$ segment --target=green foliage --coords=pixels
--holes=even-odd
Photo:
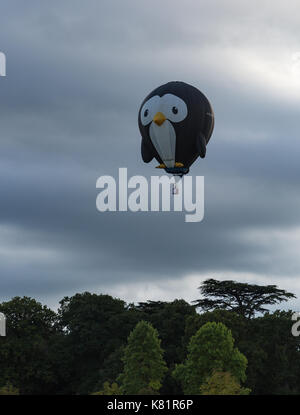
[[[182,341],[185,331],[185,322],[187,317],[197,315],[194,306],[192,306],[185,301],[177,299],[171,302],[149,301],[145,303],[141,303],[136,307],[143,315],[142,319],[149,322],[158,330],[161,341],[161,345],[165,352],[164,357],[168,366],[180,362],[184,359],[185,353],[185,349]]]
[[[244,381],[246,377],[245,371],[247,364],[247,358],[234,347],[234,341],[231,332],[224,324],[212,322],[204,324],[191,339],[188,348],[188,355],[186,360],[183,364],[177,365],[172,375],[181,382],[185,394],[199,394],[200,385],[204,382],[206,378],[212,374],[213,370],[224,371],[228,371],[239,381]]]
[[[292,312],[280,311],[276,311],[273,313],[267,313],[262,317],[258,318],[253,321],[252,340],[252,345],[256,344],[259,349],[263,351],[263,357],[260,362],[260,367],[253,372],[250,386],[256,394],[299,394],[300,378],[300,358],[299,337],[293,337],[291,333],[292,319]],[[253,360],[251,365],[255,366]]]
[[[124,362],[124,371],[118,378],[121,384],[121,391],[125,394],[133,394],[135,395],[147,392],[151,394],[159,391],[163,377],[166,371],[166,365],[163,359],[163,352],[160,345],[160,342],[157,331],[151,324],[145,321],[140,321],[129,335],[127,347],[126,346],[123,360]]]
[[[105,359],[97,375],[99,380],[95,386],[95,390],[100,390],[103,384],[103,379],[107,379],[107,382],[113,383],[117,377],[123,370],[123,363],[122,359],[124,354],[125,344],[111,352]]]
[[[103,386],[103,390],[100,390],[102,391],[92,393],[91,395],[120,395],[122,394],[120,389],[117,383],[113,382],[110,386],[110,383],[108,382],[104,382]]]
[[[204,383],[200,387],[200,394],[203,395],[249,395],[251,391],[250,389],[241,387],[239,382],[228,372],[223,372],[215,370],[210,377],[208,377]]]
[[[251,321],[247,320],[237,313],[226,310],[217,309],[211,312],[207,312],[188,317],[186,321],[184,339],[184,344],[187,345],[191,337],[198,331],[200,327],[209,322],[218,322],[222,323],[231,330],[233,338],[235,339],[235,343],[241,345],[239,344],[245,341],[248,342],[249,338],[248,333]]]
[[[275,286],[262,287],[234,283],[222,296],[222,286],[217,284],[215,294],[219,297],[206,297],[206,299],[219,299],[215,309],[199,314],[195,312],[195,307],[180,299],[171,302],[155,301],[128,305],[122,300],[106,295],[85,293],[63,298],[58,314],[29,297],[16,297],[0,304],[0,311],[7,316],[7,336],[0,339],[0,384],[4,393],[37,394],[60,394],[121,393],[114,384],[119,374],[123,376],[135,373],[128,385],[140,394],[166,394],[201,393],[199,388],[204,382],[216,384],[214,392],[228,386],[228,376],[232,376],[239,385],[242,380],[244,388],[251,388],[252,394],[300,394],[300,339],[291,335],[292,312],[278,311],[254,317],[259,305],[264,308],[266,297]],[[136,364],[128,358],[126,369],[123,362],[128,336],[142,319],[150,324],[158,331],[145,349],[141,346],[134,350],[144,356],[143,364]],[[245,295],[240,303],[241,307],[234,311],[221,308],[221,302],[231,301],[233,305],[243,290]],[[270,301],[287,298],[284,290],[278,290]],[[152,373],[147,364],[154,357],[159,369]],[[256,291],[254,302],[255,310],[246,304]],[[220,330],[216,324],[221,323],[231,330],[232,336],[224,328]],[[168,366],[158,364],[162,360],[161,349],[165,351],[164,358]],[[214,372],[230,374],[222,378],[213,377]],[[247,378],[244,382],[245,359],[247,355]],[[158,333],[162,343],[157,347]],[[212,326],[207,330],[207,323],[217,323]],[[148,379],[139,380],[144,373]],[[235,286],[237,291],[228,297]],[[141,336],[142,345],[146,338]]]
[[[122,368],[121,356],[118,350],[124,345],[129,334],[138,321],[138,312],[134,310],[128,309],[124,301],[112,297],[108,295],[99,295],[86,292],[81,294],[77,294],[70,298],[66,296],[60,303],[61,306],[58,312],[61,326],[66,333],[64,349],[68,351],[67,362],[69,369],[69,381],[66,377],[66,383],[70,386],[66,393],[87,394],[93,391],[107,380],[113,381]],[[107,364],[108,359],[112,368],[109,374]]]
[[[267,305],[273,305],[287,300],[291,298],[295,298],[295,295],[278,288],[274,285],[263,286],[232,281],[233,280],[220,281],[212,279],[207,279],[199,288],[204,299],[195,300],[196,306],[205,311],[215,310],[216,309],[226,309],[237,313],[247,318],[251,318],[258,312],[262,313],[268,311],[264,306]]]
[[[27,297],[16,297],[11,300],[0,304],[0,312],[5,313],[7,324],[7,336],[0,339],[0,384],[12,383],[15,387],[19,389],[21,394],[44,394],[51,393],[56,389],[57,379],[52,363],[52,358],[50,345],[55,339],[58,334],[56,326],[57,318],[56,314],[50,309],[31,298]]]
[[[194,317],[198,315],[195,310],[195,306],[192,306],[183,300],[177,299],[171,302],[150,301],[139,304],[136,308],[140,313],[142,319],[151,323],[158,331],[161,342],[161,346],[164,351],[164,358],[168,367],[168,371],[164,378],[162,387],[160,391],[161,394],[183,394],[182,390],[179,384],[174,379],[171,374],[175,366],[175,364],[183,361],[186,355],[186,346],[183,342],[185,331],[186,319],[189,317]]]
[[[206,323],[214,321],[223,323],[230,329],[235,340],[235,345],[247,358],[248,362],[245,386],[251,388],[253,394],[300,394],[300,359],[299,338],[292,336],[291,333],[292,319],[291,321],[292,312],[276,311],[273,313],[267,313],[263,316],[258,318],[246,319],[235,313],[225,310],[215,310],[213,311],[187,318],[185,337],[185,343],[188,344],[189,339],[196,333],[198,329]]]
[[[9,382],[5,385],[1,387],[0,388],[0,395],[19,395],[19,390],[9,383]]]
[[[208,312],[191,317],[187,319],[185,332],[184,343],[187,345],[190,339],[197,331],[201,327],[208,322],[219,322],[224,324],[231,330],[233,338],[235,339],[235,346],[246,356],[248,361],[247,372],[247,377],[245,385],[254,391],[257,382],[262,373],[263,363],[266,358],[266,354],[257,338],[257,330],[255,326],[256,319],[246,319],[237,313],[226,310],[220,310],[218,309],[211,312]]]

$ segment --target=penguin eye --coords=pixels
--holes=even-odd
[[[155,95],[145,102],[140,111],[140,119],[143,126],[145,126],[151,122],[154,116],[158,110],[160,99],[159,95]]]
[[[172,122],[178,122],[183,121],[186,117],[188,113],[188,111],[186,103],[182,99],[175,95],[171,94],[166,94],[162,97],[162,101],[161,103],[162,107],[162,111],[166,117],[168,119]]]

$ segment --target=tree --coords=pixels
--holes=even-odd
[[[4,313],[6,317],[7,327],[7,336],[0,339],[0,384],[10,383],[20,390],[20,394],[51,394],[57,390],[57,382],[53,365],[51,352],[49,345],[54,342],[58,333],[56,326],[57,320],[56,313],[49,309],[30,297],[15,297],[11,300],[0,304],[0,312]]]
[[[233,338],[235,339],[235,345],[241,353],[247,356],[248,363],[247,368],[247,378],[245,382],[245,386],[251,388],[253,394],[257,390],[257,386],[262,383],[261,378],[265,379],[264,370],[264,363],[267,359],[267,355],[261,339],[257,325],[257,318],[245,319],[243,316],[231,311],[218,309],[211,312],[207,312],[190,317],[187,319],[185,332],[184,343],[187,345],[190,339],[199,329],[201,327],[208,322],[222,323],[231,330]],[[268,335],[268,342],[274,341]],[[292,336],[285,335],[282,340]],[[270,384],[270,380],[269,382],[263,382],[266,384]]]
[[[292,320],[292,311],[278,311],[271,313],[267,313],[263,316],[253,320],[253,327],[252,342],[258,345],[265,353],[264,357],[260,362],[260,368],[256,367],[255,371],[252,375],[251,383],[249,385],[255,394],[285,394],[289,395],[292,394],[299,395],[300,391],[300,358],[299,337],[294,337],[291,332]]]
[[[162,348],[164,349],[164,357],[168,366],[182,361],[184,357],[184,347],[182,341],[185,331],[185,323],[187,316],[196,316],[195,306],[192,306],[182,299],[177,299],[171,302],[154,301],[140,302],[136,309],[143,313],[143,319],[149,322],[158,330],[161,341]]]
[[[118,376],[123,370],[123,364],[122,360],[126,343],[124,341],[124,345],[114,350],[108,355],[106,357],[98,373],[98,381],[94,388],[95,392],[102,388],[104,382],[113,383]]]
[[[70,297],[65,297],[60,303],[61,307],[58,311],[61,325],[66,334],[63,349],[61,346],[62,361],[66,362],[66,366],[70,369],[65,382],[69,389],[63,392],[65,393],[88,394],[98,389],[103,382],[108,380],[112,382],[119,373],[120,368],[122,364],[118,350],[124,345],[130,332],[135,326],[139,318],[137,311],[128,309],[125,302],[121,300],[108,295],[96,294],[85,292]],[[110,360],[111,370],[108,375],[106,361]],[[65,358],[63,361],[63,354],[65,354]]]
[[[164,358],[168,367],[168,371],[164,378],[162,387],[160,391],[161,394],[182,394],[182,389],[172,376],[172,371],[174,370],[175,364],[183,361],[186,355],[186,347],[183,342],[185,331],[186,320],[188,317],[197,316],[195,306],[191,305],[182,299],[176,299],[172,302],[154,301],[140,302],[136,307],[142,316],[142,319],[149,322],[158,330],[161,341],[161,345],[164,351]]]
[[[92,393],[91,395],[120,395],[122,394],[120,389],[117,383],[113,382],[110,386],[109,382],[104,382],[103,386],[103,390],[100,390],[102,391]]]
[[[205,382],[201,385],[200,390],[201,395],[249,395],[251,391],[250,389],[241,387],[239,382],[228,372],[223,372],[214,370],[211,376],[207,378]]]
[[[19,390],[11,385],[8,381],[8,383],[0,388],[0,395],[19,395]]]
[[[249,337],[248,333],[250,320],[245,319],[240,315],[236,313],[226,310],[222,310],[218,309],[212,311],[194,315],[195,316],[189,316],[186,321],[184,340],[184,344],[187,346],[189,342],[191,337],[205,324],[209,322],[223,323],[225,326],[231,330],[233,338],[235,339],[235,343],[240,345],[243,341],[247,342],[249,341]]]
[[[246,318],[251,318],[258,312],[262,313],[269,311],[263,306],[268,305],[272,305],[286,301],[291,298],[295,298],[295,295],[284,290],[278,289],[276,285],[272,285],[262,286],[253,284],[241,283],[230,280],[220,281],[212,279],[209,279],[204,281],[199,288],[201,293],[206,298],[195,300],[196,306],[206,311],[217,309],[224,309],[236,312]]]
[[[247,358],[234,347],[234,340],[230,330],[224,324],[212,322],[204,324],[191,339],[188,348],[188,353],[186,361],[182,364],[176,365],[173,375],[177,380],[181,382],[185,394],[200,394],[200,387],[205,381],[207,377],[211,376],[214,370],[230,372],[238,382],[243,381],[247,378],[245,374],[247,363]]]
[[[163,352],[161,348],[157,330],[149,323],[145,321],[140,321],[128,337],[128,343],[125,349],[123,361],[125,366],[123,372],[117,379],[121,384],[121,390],[124,395],[132,394],[136,395],[141,394],[150,394],[157,393],[160,389],[162,380],[167,369],[163,356]]]

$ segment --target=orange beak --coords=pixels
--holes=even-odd
[[[161,126],[164,122],[166,119],[165,115],[163,113],[159,112],[157,112],[154,117],[153,120],[158,126]]]

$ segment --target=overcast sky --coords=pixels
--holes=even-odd
[[[85,291],[108,293],[129,301],[185,299],[189,301],[199,298],[197,288],[205,278],[228,279],[261,284],[275,284],[300,296],[300,191],[300,143],[299,130],[300,96],[300,22],[298,1],[232,1],[166,0],[162,1],[114,0],[54,0],[50,2],[9,0],[3,3],[0,18],[0,49],[7,57],[7,77],[0,77],[0,120],[1,124],[0,177],[1,200],[0,223],[0,301],[23,295],[32,296],[54,308],[63,296]],[[183,213],[101,213],[96,210],[96,178],[105,174],[117,176],[119,167],[127,167],[129,175],[141,174],[147,177],[156,174],[154,161],[146,165],[141,161],[137,115],[140,104],[152,89],[170,80],[180,80],[194,85],[206,94],[213,106],[216,118],[215,129],[204,160],[196,160],[190,174],[205,176],[205,218],[201,223],[185,223]],[[300,311],[300,298],[283,306]]]

